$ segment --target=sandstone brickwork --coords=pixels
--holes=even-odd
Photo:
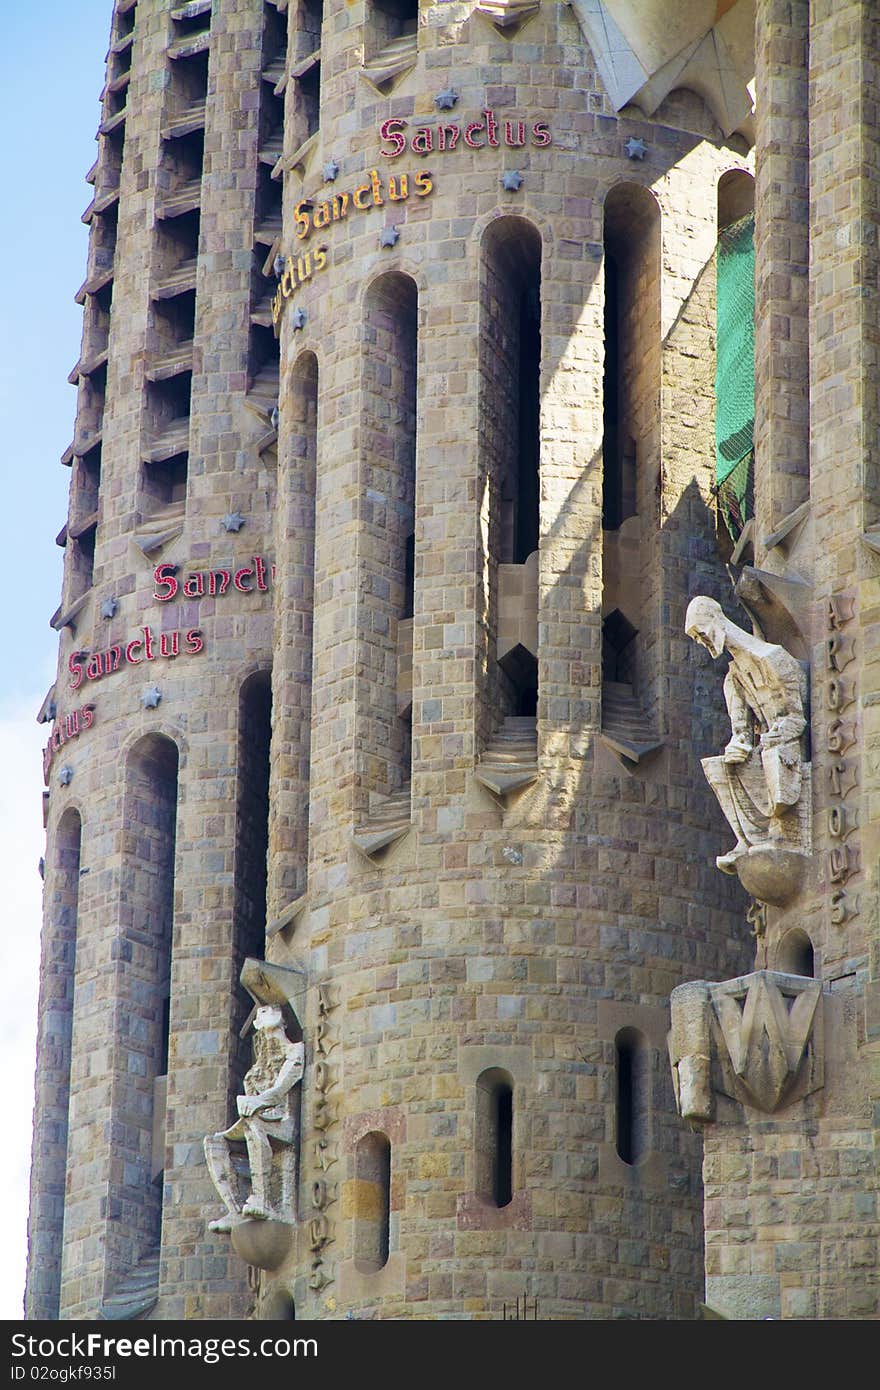
[[[877,1042],[871,622],[876,600],[874,463],[876,242],[877,171],[854,45],[867,64],[878,56],[869,0],[817,8],[805,72],[806,7],[757,0],[757,130],[683,84],[653,103],[620,101],[575,6],[547,2],[510,16],[469,3],[376,3],[119,0],[114,15],[92,221],[64,591],[54,725],[91,706],[48,764],[48,840],[28,1315],[34,1317],[496,1319],[523,1294],[551,1318],[695,1318],[702,1303],[730,1317],[874,1316],[876,1174],[871,1105]],[[793,906],[764,911],[714,865],[728,832],[698,763],[728,738],[718,674],[683,631],[692,595],[707,594],[812,665],[814,840],[808,886]],[[678,1117],[666,1053],[670,993],[679,985],[807,966],[798,930],[809,937],[823,991],[825,1086],[771,1117],[721,1096],[702,1140]],[[305,1041],[295,1206],[284,1260],[250,1268],[208,1223],[218,1212],[201,1140],[229,1124],[250,1056],[249,1007],[284,997],[289,1037]],[[728,569],[714,499],[715,248],[725,186],[746,197],[757,174],[756,517]],[[623,515],[603,526],[611,393],[616,401]],[[830,97],[845,59],[853,106]]]

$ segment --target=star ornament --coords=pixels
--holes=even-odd
[[[442,90],[435,96],[434,103],[438,110],[449,110],[453,109],[459,98],[459,93],[455,88],[450,85]]]
[[[292,325],[294,330],[302,330],[307,322],[307,316],[306,312],[303,308],[298,306],[293,312],[291,316]]]
[[[381,248],[394,247],[399,239],[400,235],[400,229],[396,226],[389,226],[382,229],[379,238]]]
[[[233,532],[237,533],[245,523],[245,519],[241,513],[237,511],[225,514],[222,518],[220,524],[226,532]]]
[[[107,598],[101,603],[100,610],[101,617],[106,620],[110,620],[115,616],[119,606],[116,598],[111,596]]]
[[[332,158],[323,166],[322,175],[323,179],[330,182],[335,181],[340,170],[340,165],[336,159]]]
[[[68,786],[73,779],[74,773],[73,768],[69,765],[64,765],[59,772],[59,782],[63,785]]]
[[[141,696],[141,704],[146,709],[152,709],[157,708],[162,698],[162,695],[159,687],[154,685],[145,689]]]
[[[502,185],[505,191],[519,191],[524,181],[524,177],[520,171],[516,170],[505,171],[502,177]]]
[[[643,160],[647,152],[647,147],[645,143],[642,139],[634,137],[630,137],[626,142],[624,147],[627,157],[632,160]]]

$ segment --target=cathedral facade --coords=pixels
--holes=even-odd
[[[27,1316],[33,1318],[501,1319],[514,1308],[548,1319],[867,1318],[878,1316],[878,1176],[880,671],[872,653],[880,600],[880,25],[873,0],[703,0],[675,9],[650,0],[116,0],[93,184],[74,438],[61,461],[72,469],[56,683],[44,700],[47,851]]]

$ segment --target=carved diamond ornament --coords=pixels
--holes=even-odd
[[[823,1086],[821,982],[810,978],[771,971],[760,971],[713,985],[700,981],[678,987],[671,996],[672,1022],[669,1046],[677,1104],[683,1117],[700,1123],[713,1118],[715,1093],[722,1094],[769,1115]]]

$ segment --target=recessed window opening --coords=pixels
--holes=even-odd
[[[261,1307],[260,1314],[260,1320],[276,1321],[296,1321],[295,1305],[293,1297],[289,1290],[282,1288],[275,1288],[270,1293]]]
[[[77,596],[83,593],[92,586],[94,574],[96,527],[92,525],[71,542],[71,559],[73,574],[73,583]]]
[[[100,150],[100,160],[96,190],[96,197],[101,195],[119,187],[124,147],[124,125],[101,137]]]
[[[604,329],[605,355],[603,378],[603,528],[617,530],[624,518],[635,513],[635,479],[627,475],[634,464],[634,451],[630,450],[628,458],[624,459],[620,438],[619,270],[615,257],[608,252],[605,259],[605,284]]]
[[[369,57],[381,51],[394,39],[417,33],[419,5],[417,0],[372,0],[370,7],[368,21],[368,41]]]
[[[167,299],[156,301],[153,306],[154,329],[156,334],[159,353],[192,341],[194,336],[195,314],[195,291],[194,290]]]
[[[635,677],[635,641],[639,632],[619,609],[615,609],[603,620],[603,675],[605,680],[616,682],[633,684]]]
[[[46,914],[47,930],[51,932],[51,949],[47,954],[42,999],[50,1006],[41,1009],[39,1025],[41,1055],[50,1059],[46,1091],[38,1091],[35,1115],[35,1143],[41,1156],[38,1169],[35,1165],[33,1181],[43,1183],[40,1189],[33,1187],[30,1231],[32,1272],[29,1281],[29,1297],[34,1303],[30,1316],[48,1320],[58,1319],[62,1240],[69,1123],[71,1043],[72,1039],[82,832],[80,813],[70,807],[61,817],[55,834],[53,871],[47,878]]]
[[[113,290],[113,282],[112,279],[98,289],[92,297],[94,303],[106,326],[107,331],[109,331],[109,317],[111,309]]]
[[[505,654],[499,664],[509,682],[511,712],[515,717],[537,717],[538,683],[539,668],[535,656],[520,643]]]
[[[185,13],[173,19],[175,39],[195,35],[210,29],[211,19],[211,5],[199,9],[194,13]]]
[[[783,972],[810,978],[815,977],[815,959],[812,941],[806,932],[797,928],[786,933],[780,944],[777,962],[777,969]]]
[[[187,489],[188,453],[180,453],[165,460],[144,465],[144,500],[147,505],[155,508],[185,502]]]
[[[523,564],[539,545],[539,515],[541,311],[541,241],[537,230],[523,218],[504,217],[489,225],[485,239],[486,271],[490,296],[487,306],[484,349],[492,393],[485,403],[493,423],[494,449],[498,453],[497,503],[500,519],[498,558],[501,563]]]
[[[356,1268],[363,1273],[379,1272],[387,1263],[390,1249],[391,1158],[391,1145],[387,1136],[379,1131],[371,1131],[358,1141],[355,1151],[355,1220],[354,1243]]]
[[[476,1083],[475,1150],[475,1174],[477,1195],[494,1207],[503,1208],[510,1204],[513,1196],[513,1082],[508,1072],[493,1067],[481,1073]]]
[[[201,177],[204,163],[204,130],[197,130],[185,136],[163,141],[162,156],[162,171],[163,187],[179,187]]]
[[[320,119],[321,64],[316,61],[298,80],[298,88],[301,104],[301,117],[305,132],[304,138],[308,138],[318,131]]]
[[[650,1056],[644,1037],[638,1030],[627,1028],[620,1031],[615,1040],[616,1068],[616,1147],[619,1158],[628,1165],[636,1165],[645,1155],[649,1149]]]
[[[164,1077],[168,1070],[171,966],[173,929],[178,770],[178,748],[168,737],[150,734],[133,747],[126,762],[125,823],[127,830],[120,929],[132,946],[126,962],[126,1018],[123,1069],[131,1092],[126,1106],[130,1117],[123,1146],[124,1174],[121,1192],[133,1229],[147,1245],[158,1243],[161,1230],[161,1183],[158,1178],[164,1154]],[[145,1171],[145,1155],[150,1155],[150,1169]],[[134,1175],[144,1176],[139,1187]]]
[[[76,511],[79,518],[89,517],[97,511],[99,498],[101,471],[101,445],[99,444],[76,460]]]
[[[124,10],[117,7],[113,29],[114,43],[118,43],[127,38],[133,33],[135,21],[135,6],[133,5]]]
[[[414,614],[415,549],[415,537],[412,532],[405,540],[405,559],[404,594],[401,618],[406,619],[412,618]]]
[[[172,85],[171,93],[174,113],[179,113],[206,100],[208,81],[208,51],[201,52],[183,57],[176,58],[171,65]]]
[[[645,711],[659,696],[653,644],[650,637],[656,603],[656,579],[652,565],[660,482],[660,210],[652,194],[641,185],[618,184],[608,192],[604,210],[604,335],[602,472],[603,682],[629,686],[628,692],[617,692],[617,698],[639,698]],[[613,705],[603,703],[603,722]]]
[[[370,743],[381,752],[387,774],[371,788],[383,794],[402,791],[410,780],[412,730],[410,714],[397,709],[397,659],[400,641],[399,623],[413,615],[415,586],[415,485],[417,434],[418,292],[411,277],[393,272],[380,277],[369,286],[364,302],[364,409],[363,426],[367,449],[366,477],[368,502],[367,527],[375,542],[364,583],[373,619],[377,656],[372,681]],[[378,657],[384,647],[388,655]]]
[[[148,389],[155,427],[159,429],[163,426],[177,420],[190,417],[192,373],[188,371],[167,379],[149,383]]]
[[[247,956],[262,958],[265,948],[267,885],[267,862],[269,838],[269,787],[272,697],[270,672],[264,671],[250,676],[242,686],[239,699],[238,762],[234,875],[234,928],[237,976]],[[251,1041],[248,1037],[241,1045],[237,1080],[241,1080],[249,1063]],[[245,1021],[245,1007],[242,1001],[235,1027],[238,1032]]]
[[[720,178],[717,197],[718,242],[716,258],[716,481],[719,513],[731,541],[736,543],[754,512],[754,424],[755,402],[754,329],[755,308],[754,181],[746,171],[733,170]]]
[[[279,341],[272,330],[261,325],[252,325],[250,345],[249,377],[251,384],[267,366],[277,366],[280,358]]]
[[[157,281],[161,284],[170,274],[191,264],[194,274],[200,234],[200,212],[192,209],[189,213],[159,223],[157,241]],[[194,279],[192,284],[187,285],[185,293],[193,292]]]
[[[305,56],[320,49],[323,20],[324,0],[303,0],[300,13],[300,33],[302,48],[301,56]]]
[[[657,408],[660,324],[659,319],[659,209],[652,195],[641,186],[624,184],[613,187],[606,198],[604,222],[604,328],[605,358],[603,374],[603,528],[614,531],[640,510],[636,471],[638,440],[645,435]]]

